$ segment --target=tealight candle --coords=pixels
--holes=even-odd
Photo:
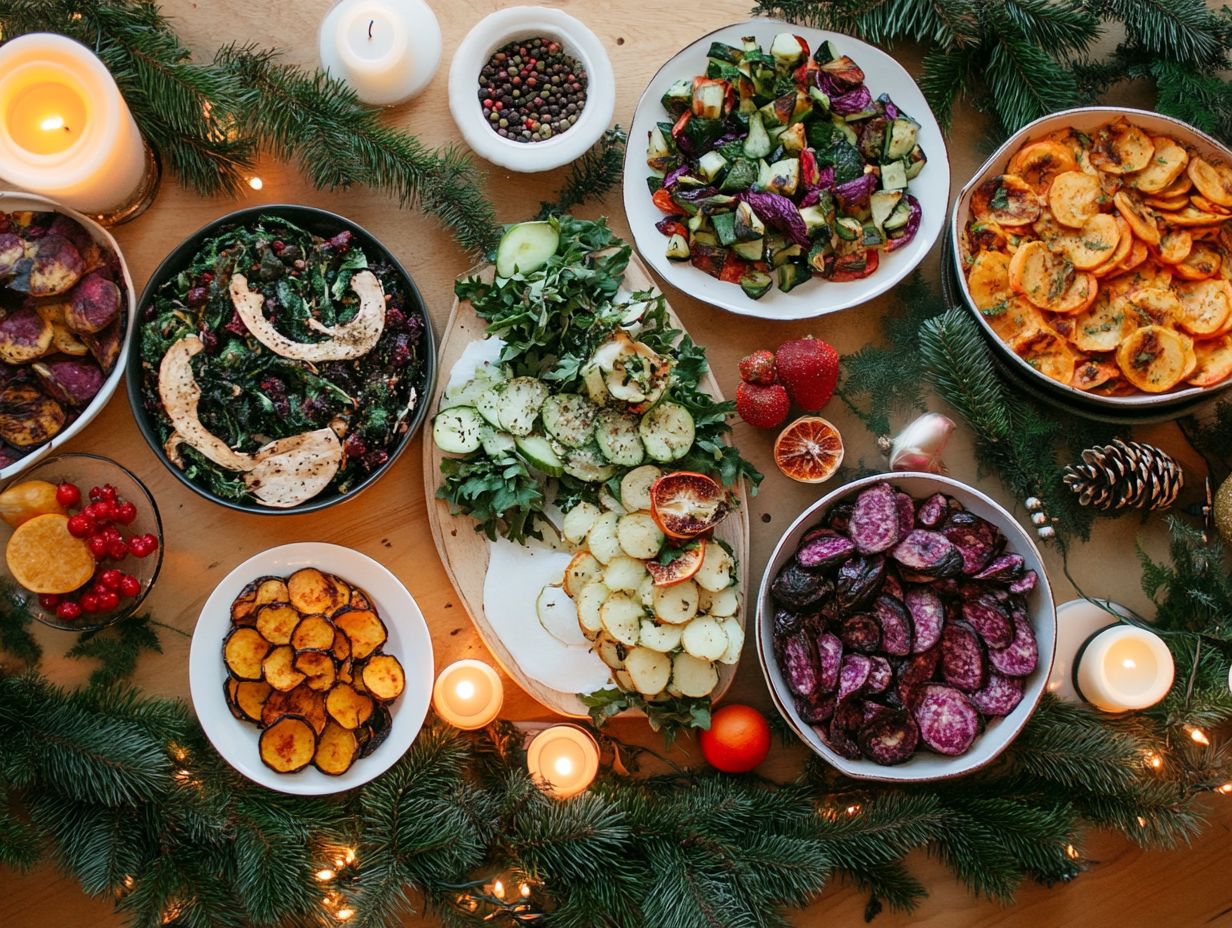
[[[527,763],[529,772],[545,791],[556,798],[569,798],[587,789],[597,774],[599,766],[599,750],[597,742],[589,733],[574,725],[557,725],[542,731],[532,740],[527,750]]]
[[[341,0],[326,14],[319,31],[319,48],[322,67],[351,87],[362,102],[380,106],[397,104],[413,97],[427,87],[439,65],[442,48],[441,32],[436,16],[424,0]]]
[[[446,722],[460,729],[471,730],[486,726],[496,718],[503,704],[503,687],[499,675],[491,666],[475,659],[464,659],[449,665],[438,675],[433,691],[433,705],[438,715]]]
[[[86,47],[66,37],[50,33],[36,33],[15,38],[0,48],[0,174],[7,182],[54,199],[74,209],[114,222],[129,217],[152,197],[157,174],[135,122],[115,82],[104,64]]]
[[[1079,692],[1086,700],[1104,711],[1119,712],[1143,709],[1158,703],[1170,690],[1174,677],[1174,662],[1170,651],[1162,638],[1150,631],[1133,625],[1117,624],[1094,635],[1086,645],[1079,659],[1075,680]]]

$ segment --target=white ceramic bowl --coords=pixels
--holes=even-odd
[[[126,328],[123,336],[120,354],[98,393],[74,421],[48,442],[34,449],[19,460],[0,469],[0,482],[20,474],[75,437],[99,414],[109,401],[123,378],[136,319],[136,293],[127,265],[116,241],[106,229],[88,217],[45,197],[22,192],[0,192],[0,212],[28,211],[60,213],[76,221],[89,232],[96,242],[116,255],[125,293]]]
[[[393,765],[408,749],[420,731],[429,706],[434,675],[432,642],[423,615],[412,596],[395,576],[378,562],[352,549],[326,543],[306,542],[270,548],[241,563],[218,584],[204,605],[192,639],[189,662],[191,698],[200,723],[216,750],[242,775],[275,791],[301,795],[319,795],[341,792],[368,782]],[[280,774],[263,765],[258,752],[259,728],[234,718],[227,705],[223,689],[227,674],[222,658],[223,642],[231,626],[230,604],[247,583],[261,576],[285,576],[302,567],[318,567],[362,588],[369,596],[389,631],[383,652],[396,656],[405,669],[406,689],[389,707],[392,727],[385,741],[369,756],[356,759],[350,769],[340,776],[329,776],[311,767],[292,774]]]
[[[948,156],[944,137],[921,91],[906,70],[888,54],[875,47],[846,35],[760,18],[723,27],[692,42],[661,67],[645,89],[634,114],[626,152],[623,189],[625,212],[640,254],[666,281],[696,298],[738,314],[778,320],[794,320],[812,318],[863,304],[892,288],[920,264],[936,242],[946,220],[950,180]],[[823,40],[830,40],[839,53],[849,55],[866,73],[866,84],[874,98],[884,93],[920,124],[919,143],[928,161],[918,176],[910,182],[909,192],[918,199],[922,210],[921,225],[912,243],[893,252],[881,254],[879,269],[865,279],[843,282],[812,279],[786,294],[774,287],[758,301],[746,296],[739,285],[718,280],[686,262],[670,261],[665,254],[667,240],[654,226],[664,215],[653,203],[647,188],[646,143],[655,124],[668,118],[660,102],[661,96],[676,80],[706,73],[708,47],[715,41],[740,46],[742,37],[752,35],[767,49],[776,34],[786,31],[804,37],[812,52]]]
[[[1121,116],[1155,135],[1169,135],[1196,149],[1206,157],[1232,164],[1232,150],[1200,131],[1179,120],[1153,112],[1121,107],[1085,107],[1058,112],[1034,121],[1011,136],[997,149],[962,189],[953,203],[948,231],[955,275],[962,297],[1001,357],[1019,373],[1053,394],[1078,404],[1124,413],[1160,411],[1175,405],[1185,405],[1232,387],[1232,378],[1207,388],[1185,386],[1160,394],[1139,393],[1127,396],[1101,396],[1063,384],[1043,374],[1018,355],[998,336],[972,302],[963,267],[963,231],[970,217],[970,205],[975,189],[986,180],[1003,172],[1011,157],[1026,142],[1065,128],[1088,132]]]
[[[1052,592],[1040,553],[1027,532],[1010,513],[986,495],[950,477],[922,473],[879,474],[855,481],[827,494],[807,508],[782,535],[769,560],[758,596],[757,649],[765,678],[775,704],[794,731],[817,754],[844,774],[857,779],[903,782],[918,782],[951,778],[977,770],[993,761],[1021,731],[1041,698],[1049,678],[1056,645],[1056,614]],[[1007,537],[1007,551],[1020,554],[1039,577],[1036,588],[1025,596],[1039,649],[1039,664],[1027,679],[1022,700],[1010,715],[990,721],[969,750],[961,756],[947,757],[921,749],[910,760],[895,766],[884,766],[865,759],[851,760],[836,754],[798,713],[792,693],[780,671],[773,649],[773,618],[775,609],[770,596],[770,586],[778,572],[793,558],[803,536],[818,524],[830,507],[872,485],[885,480],[919,500],[940,492],[957,499],[967,510],[995,525]]]
[[[529,173],[547,171],[572,162],[592,147],[611,123],[615,102],[615,77],[607,52],[598,37],[579,20],[559,10],[545,7],[519,6],[502,9],[484,18],[467,34],[454,53],[449,73],[449,100],[451,113],[465,141],[476,153],[492,163],[516,172]],[[545,141],[520,143],[499,136],[486,121],[477,95],[480,71],[495,52],[510,41],[543,36],[558,40],[566,52],[581,63],[588,77],[586,102],[575,125]]]

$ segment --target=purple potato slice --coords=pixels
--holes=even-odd
[[[876,554],[891,548],[901,539],[896,496],[896,491],[887,483],[881,483],[864,490],[856,498],[848,529],[852,540],[862,554]]]
[[[989,648],[1003,648],[1008,646],[1013,638],[1013,626],[1010,617],[997,601],[988,595],[982,595],[972,600],[963,601],[961,608],[963,619],[983,640]]]
[[[84,276],[73,289],[66,304],[65,323],[78,334],[94,334],[106,328],[118,318],[121,306],[122,295],[118,286],[101,273],[96,272]]]
[[[971,702],[984,716],[999,717],[1007,716],[1016,708],[1023,698],[1024,683],[1021,677],[1008,677],[992,670],[984,687],[970,695]]]
[[[896,657],[904,657],[912,652],[914,634],[910,616],[907,609],[901,601],[891,596],[883,594],[873,604],[873,615],[881,627],[881,647],[885,654]]]
[[[818,677],[814,649],[807,633],[801,632],[788,639],[785,643],[783,657],[783,671],[789,686],[796,696],[807,700],[817,691]]]
[[[980,718],[978,712],[967,697],[955,688],[943,684],[930,683],[921,686],[915,697],[913,715],[919,729],[920,740],[935,752],[948,756],[958,756],[963,754],[971,747],[980,729]]]
[[[832,506],[827,515],[825,522],[826,527],[843,535],[848,532],[852,513],[855,505],[849,501]]]
[[[1004,544],[1004,536],[990,523],[968,511],[952,512],[942,527],[941,532],[958,550],[962,558],[962,573],[972,575],[982,570],[991,560]]]
[[[1014,608],[1011,612],[1014,630],[1013,639],[1007,647],[988,651],[988,659],[994,669],[1003,675],[1013,677],[1024,677],[1032,673],[1038,665],[1039,654],[1035,633],[1030,621],[1025,612]]]
[[[862,755],[882,766],[897,765],[910,759],[915,753],[920,741],[920,728],[910,714],[905,711],[886,708],[867,721],[858,736],[858,742]]]
[[[921,526],[927,528],[935,528],[943,522],[949,513],[950,509],[948,498],[943,494],[937,493],[920,503],[915,516],[916,522]]]
[[[857,556],[845,562],[840,568],[836,583],[837,605],[842,610],[852,610],[861,608],[873,600],[882,588],[886,572],[886,564],[884,558],[876,556],[866,558]]]
[[[853,540],[828,529],[821,529],[810,533],[796,553],[796,560],[802,566],[810,570],[825,571],[839,566],[854,554],[856,550]]]
[[[905,538],[915,527],[915,507],[914,500],[907,494],[901,491],[896,491],[895,498],[899,523],[899,538]]]
[[[840,703],[848,696],[861,693],[868,680],[871,670],[871,659],[862,654],[847,654],[842,659],[840,674],[840,682],[837,697]]]
[[[888,690],[894,678],[893,669],[889,661],[881,655],[872,655],[870,659],[870,670],[868,679],[865,684],[865,691],[871,695],[880,694]]]
[[[54,334],[53,326],[35,310],[29,307],[22,307],[8,312],[0,320],[0,361],[13,365],[23,365],[42,357],[51,350]]]
[[[865,614],[856,614],[848,617],[843,621],[839,634],[842,643],[848,649],[866,654],[877,651],[881,643],[881,627],[872,616]]]
[[[776,604],[791,610],[801,612],[807,610],[831,591],[831,584],[822,575],[806,569],[793,560],[781,570],[771,585],[771,595]]]
[[[956,574],[962,567],[962,557],[950,540],[940,533],[923,529],[917,529],[909,533],[891,552],[892,558],[909,571],[933,577],[942,577]]]
[[[969,627],[961,623],[948,623],[943,633],[941,645],[941,669],[944,680],[952,686],[965,692],[974,692],[982,688],[987,679],[988,669],[984,646],[977,634]]]
[[[60,403],[78,408],[86,405],[100,392],[105,379],[100,369],[92,362],[60,358],[36,362],[31,366],[45,392]]]
[[[972,577],[976,580],[988,580],[1008,583],[1021,577],[1025,567],[1025,559],[1020,555],[1011,553],[997,556],[983,569]]]
[[[1032,570],[1027,570],[1021,577],[1013,581],[1009,586],[1010,592],[1017,594],[1024,594],[1033,590],[1037,584],[1038,578],[1036,571]]]
[[[941,599],[931,588],[922,586],[911,586],[906,591],[904,603],[910,613],[915,635],[911,652],[918,654],[929,650],[940,641],[945,621],[945,614]]]
[[[830,693],[838,689],[844,648],[842,642],[839,637],[829,632],[824,632],[818,637],[817,644],[820,671],[819,676],[818,689],[822,692]]]

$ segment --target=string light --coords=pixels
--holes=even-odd
[[[1150,768],[1157,771],[1161,769],[1163,765],[1163,757],[1159,754],[1149,750],[1145,755],[1145,764]]]
[[[315,878],[320,882],[329,882],[335,879],[337,875],[336,871],[326,868],[320,870],[315,874]]]
[[[350,907],[344,907],[337,910],[334,917],[339,921],[348,921],[356,914],[354,909]]]
[[[1209,738],[1203,730],[1197,727],[1189,726],[1187,730],[1190,737],[1194,742],[1202,746],[1209,746],[1210,742]]]
[[[1226,795],[1232,794],[1232,782],[1227,782],[1218,787],[1215,788],[1215,791],[1221,794]]]
[[[1148,821],[1145,817],[1141,816],[1137,816],[1137,822],[1140,828],[1146,828]]]
[[[860,811],[861,807],[859,804],[852,804],[847,807],[845,811],[848,816],[854,816]]]
[[[528,898],[531,894],[531,886],[525,882],[521,882],[519,889],[520,895],[524,898]]]
[[[493,884],[493,894],[498,898],[503,899],[505,895],[505,887],[503,881],[499,879],[496,879]]]
[[[1074,845],[1068,844],[1065,849],[1066,856],[1072,860],[1079,860],[1080,854]]]
[[[258,176],[254,176],[249,179],[248,183],[251,188],[258,191],[263,188],[263,180]]]

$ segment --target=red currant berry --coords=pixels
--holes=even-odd
[[[82,606],[78,603],[72,600],[61,602],[56,609],[56,615],[58,619],[71,621],[79,618],[83,611]]]
[[[108,503],[104,501],[92,502],[84,508],[83,513],[90,517],[99,525],[107,525],[114,514],[113,507]]]
[[[137,518],[137,508],[132,502],[126,501],[115,505],[114,520],[120,524],[125,525],[131,524]]]
[[[100,490],[100,499],[104,501],[113,502],[117,501],[117,490],[112,484],[105,484]]]
[[[98,595],[98,606],[100,611],[107,612],[116,609],[120,602],[118,593],[114,591],[108,590]]]
[[[46,610],[51,611],[56,609],[60,602],[60,597],[55,594],[39,594],[38,601],[41,607]]]
[[[129,546],[121,539],[108,540],[107,547],[107,556],[114,560],[119,560],[125,557],[129,552]]]
[[[141,583],[136,577],[129,575],[124,575],[120,582],[119,591],[121,595],[127,598],[135,598],[141,593]]]
[[[81,502],[81,493],[77,486],[71,483],[65,482],[59,484],[56,489],[56,499],[58,504],[66,509],[75,507]]]
[[[148,556],[158,549],[158,539],[153,533],[140,536],[136,536],[129,540],[129,549],[132,554],[140,559]]]
[[[111,542],[122,539],[121,531],[113,525],[109,525],[104,528],[102,533],[104,538],[109,542]]]
[[[91,593],[86,593],[80,597],[80,607],[82,611],[88,614],[99,612],[99,604],[98,597]]]
[[[100,561],[107,557],[108,549],[108,539],[104,536],[100,534],[93,534],[86,541],[91,554],[96,561]]]
[[[110,568],[101,572],[98,576],[99,581],[106,590],[119,590],[123,574],[119,569],[114,568]]]
[[[92,486],[88,492],[88,496],[91,501],[96,501],[102,498],[102,489],[97,486]]]
[[[108,591],[108,587],[99,580],[95,580],[90,588],[89,592],[93,593],[96,596],[100,596]]]
[[[68,531],[75,537],[80,538],[85,538],[93,534],[96,528],[94,520],[82,512],[69,517],[67,524]]]

